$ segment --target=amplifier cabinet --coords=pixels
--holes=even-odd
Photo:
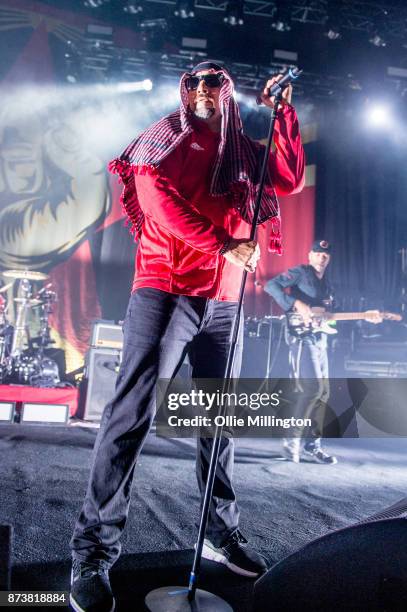
[[[114,394],[117,377],[122,355],[120,350],[112,348],[96,347],[91,347],[87,353],[85,361],[85,374],[81,389],[81,408],[79,416],[85,420],[94,421],[100,421],[105,406],[112,398]]]
[[[404,377],[407,375],[407,362],[395,362],[373,361],[353,359],[345,359],[345,371],[348,375],[353,374],[356,376],[364,377],[364,376],[368,377],[372,376],[379,377],[395,378]]]
[[[122,349],[123,343],[123,334],[121,325],[114,324],[114,321],[104,320],[95,320],[93,323],[91,338],[91,347],[101,347]]]

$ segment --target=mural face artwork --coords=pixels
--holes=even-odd
[[[87,139],[87,116],[98,111],[94,107],[72,106],[72,96],[69,101],[47,106],[45,111],[36,109],[37,103],[34,90],[31,109],[26,96],[22,96],[25,102],[5,105],[0,114],[0,271],[25,269],[47,273],[58,298],[51,321],[54,346],[64,349],[68,369],[74,369],[80,365],[89,342],[92,320],[100,317],[100,309],[95,283],[93,264],[83,252],[89,253],[88,241],[103,222],[110,210],[110,193],[105,159]],[[16,300],[20,283],[17,279],[8,291],[8,321],[14,325],[17,319]],[[31,334],[38,324],[39,309],[30,309],[27,321]],[[46,282],[33,283],[32,288],[33,295],[44,286]]]
[[[88,236],[91,231],[102,222],[109,209],[110,200],[104,161],[86,147],[83,136],[74,125],[75,115],[67,112],[63,107],[54,109],[45,116],[29,115],[23,119],[10,107],[0,114],[0,265],[1,269],[27,268],[33,270],[47,270],[69,257],[75,247]]]

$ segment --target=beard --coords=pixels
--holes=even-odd
[[[201,119],[206,120],[210,118],[214,115],[216,109],[212,108],[207,108],[204,106],[201,107],[196,107],[194,114],[197,118]]]

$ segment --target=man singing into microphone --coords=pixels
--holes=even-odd
[[[181,102],[179,110],[163,118],[135,139],[110,167],[124,181],[123,206],[139,241],[134,282],[124,325],[123,357],[114,396],[105,409],[95,447],[94,460],[85,501],[71,541],[73,560],[71,603],[76,610],[110,609],[115,605],[107,573],[120,554],[120,539],[129,509],[131,486],[135,464],[155,414],[155,386],[158,377],[168,379],[174,377],[188,350],[196,378],[223,378],[243,269],[253,273],[260,255],[257,243],[249,240],[250,226],[264,148],[243,134],[238,107],[233,97],[233,83],[227,70],[209,60],[196,66],[191,73],[182,75],[180,84]],[[254,577],[266,570],[266,562],[248,543],[239,530],[239,512],[232,483],[233,441],[223,437],[220,451],[203,557],[222,563],[238,574]],[[290,104],[291,86],[284,90],[276,122],[275,151],[270,154],[267,181],[262,201],[259,223],[271,219],[274,251],[280,250],[279,213],[276,194],[290,194],[302,189],[304,176],[304,157],[295,110]],[[212,443],[210,439],[199,439],[197,453],[197,474],[200,491],[204,490]],[[242,348],[241,332],[232,375],[239,376]],[[266,94],[275,78],[267,82],[262,98],[267,107],[274,103]]]

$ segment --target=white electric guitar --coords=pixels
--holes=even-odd
[[[288,323],[288,327],[291,334],[300,337],[310,332],[316,333],[321,332],[332,335],[337,333],[337,330],[333,327],[337,321],[362,320],[366,320],[375,323],[379,323],[384,320],[401,321],[403,316],[388,312],[381,312],[377,310],[373,310],[362,312],[351,312],[335,313],[326,311],[325,308],[315,307],[311,309],[313,314],[311,322],[307,325],[304,322],[303,318],[299,313],[293,312],[287,314]]]

